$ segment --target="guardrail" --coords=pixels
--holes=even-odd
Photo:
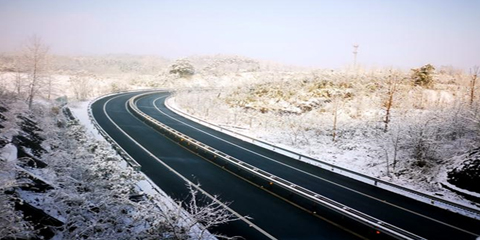
[[[92,123],[98,131],[100,135],[104,137],[107,142],[109,142],[112,146],[132,168],[136,171],[140,172],[142,166],[137,162],[115,141],[102,129],[94,117],[91,111],[91,104],[96,101],[103,98],[114,95],[122,93],[127,93],[131,91],[120,91],[118,92],[112,93],[102,96],[96,98],[89,103],[88,108],[88,112],[89,118]],[[189,213],[185,210],[176,202],[171,198],[162,190],[145,174],[141,173],[145,179],[145,180],[151,187],[155,193],[160,195],[162,199],[163,199],[170,204],[165,204],[165,202],[159,203],[159,200],[155,198],[147,198],[152,203],[161,211],[165,211],[165,209],[172,211],[178,211],[179,207],[181,210],[180,217],[186,221],[194,222],[195,221]],[[203,234],[207,236],[206,239],[212,239],[208,236],[213,236],[208,230],[204,232],[204,228],[201,223],[196,223],[192,228],[194,233],[203,232]],[[164,91],[169,91],[167,90],[157,89],[159,90],[154,90],[155,92]],[[136,186],[143,190],[139,185]],[[193,186],[196,187],[198,190],[198,186]],[[200,189],[203,192],[204,191]]]
[[[132,158],[114,139],[106,132],[100,126],[95,118],[92,113],[92,111],[91,104],[103,98],[116,94],[120,93],[122,92],[118,92],[96,98],[89,103],[88,108],[88,115],[90,120],[94,126],[101,136],[103,136],[105,140],[111,144],[111,145],[122,158],[136,171],[140,171],[141,169],[141,165]]]
[[[480,219],[480,211],[476,209],[472,208],[421,192],[401,186],[376,178],[366,175],[319,160],[309,156],[298,153],[294,151],[277,146],[262,140],[257,139],[241,133],[236,132],[231,130],[209,122],[187,113],[179,109],[172,107],[170,103],[172,96],[170,95],[165,102],[167,108],[180,115],[195,121],[201,124],[212,128],[256,145],[276,152],[296,159],[313,161],[319,164],[317,166],[361,181],[366,183],[392,191],[397,192],[401,191],[405,193],[417,196],[416,200],[421,200],[417,197],[423,198],[423,202],[443,208],[443,209],[452,210],[459,213],[468,212],[475,218]]]
[[[283,192],[279,191],[275,191],[276,194],[285,195],[292,199],[292,194],[299,196],[308,201],[309,203],[300,199],[294,203],[310,210],[313,214],[317,214],[315,210],[310,209],[320,205],[329,210],[337,213],[362,225],[375,230],[380,231],[393,238],[398,239],[425,239],[419,236],[351,208],[300,186],[298,186],[286,180],[262,170],[217,150],[186,135],[162,123],[138,109],[136,102],[139,98],[155,93],[145,93],[132,97],[127,104],[128,109],[141,120],[168,137],[179,143],[183,146],[210,160],[216,164],[231,171],[235,171],[236,175],[247,176],[247,180],[254,183],[262,188],[266,188],[273,192],[272,188],[277,186],[284,190]]]

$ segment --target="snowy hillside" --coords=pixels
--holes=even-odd
[[[1,209],[0,220],[0,235],[9,239],[28,239],[32,238],[51,239],[208,239],[215,238],[196,223],[207,220],[211,217],[226,213],[220,210],[208,212],[208,208],[216,205],[193,205],[199,209],[188,209],[198,214],[191,215],[179,209],[178,205],[160,190],[153,187],[145,176],[129,167],[104,140],[93,138],[78,121],[69,109],[47,104],[38,104],[30,111],[24,102],[2,98],[0,102],[0,202]],[[86,108],[75,109],[76,114],[86,110]]]
[[[437,196],[478,208],[480,203],[471,201],[471,193],[465,196],[444,187],[447,183],[446,173],[466,160],[459,161],[457,157],[468,153],[479,146],[480,138],[479,118],[480,114],[480,104],[477,98],[471,106],[469,102],[468,75],[448,74],[442,71],[434,75],[435,86],[431,87],[415,86],[412,82],[411,72],[397,70],[381,69],[369,71],[337,71],[323,70],[308,72],[277,73],[277,78],[259,79],[254,83],[201,91],[182,91],[177,93],[175,99],[177,105],[186,112],[206,120],[279,145],[339,166]],[[391,87],[394,80],[395,92],[390,99]],[[387,107],[389,98],[391,102],[387,117]],[[476,168],[470,168],[478,175]]]

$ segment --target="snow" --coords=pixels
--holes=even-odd
[[[9,143],[2,148],[0,152],[0,159],[3,159],[7,161],[13,161],[17,159],[17,149],[13,144]]]
[[[433,194],[439,196],[443,199],[474,209],[480,210],[480,205],[471,202],[459,196],[455,193],[439,187],[434,190],[425,188],[415,180],[386,176],[384,161],[379,161],[378,157],[384,154],[374,146],[379,142],[371,142],[370,138],[365,138],[361,128],[353,132],[345,132],[350,136],[332,143],[330,137],[314,135],[312,132],[306,132],[304,138],[307,139],[315,139],[315,141],[309,140],[308,144],[291,144],[291,138],[285,130],[278,129],[274,130],[264,127],[256,127],[246,122],[240,122],[239,124],[246,127],[240,127],[229,124],[225,124],[213,123],[218,121],[218,116],[210,118],[198,118],[198,116],[192,116],[188,111],[199,114],[199,112],[192,109],[182,109],[177,101],[178,97],[170,97],[166,102],[167,107],[185,117],[204,125],[241,139],[308,163],[314,165],[331,170],[349,177],[371,184],[376,184],[377,186],[429,204],[433,204],[443,208],[448,209],[473,218],[480,219],[480,215],[472,212],[463,210],[447,204],[443,204],[439,202],[433,202],[428,198],[395,188],[385,184],[375,183],[371,180],[358,175],[347,172],[335,167],[327,166],[314,159],[319,159],[326,162],[346,169],[412,189],[428,195]],[[447,180],[439,178],[437,181],[444,184]],[[301,158],[298,154],[307,156],[313,159]],[[280,149],[281,148],[287,149],[296,153],[291,153]],[[260,141],[264,141],[270,144],[264,144]],[[256,142],[255,138],[262,139]],[[218,109],[217,113],[223,111]],[[223,118],[228,119],[228,115]],[[204,103],[205,106],[210,103]],[[433,178],[431,181],[437,180]]]
[[[81,101],[71,104],[69,104],[70,109],[72,113],[86,129],[86,132],[95,138],[95,139],[99,140],[103,139],[103,138],[93,124],[89,117],[88,111],[89,112],[88,108],[90,103],[89,101]]]
[[[392,158],[391,135],[377,134],[383,125],[382,118],[382,100],[386,76],[391,75],[391,69],[340,69],[336,70],[324,69],[298,69],[235,56],[199,56],[186,58],[195,66],[195,74],[188,78],[182,78],[168,73],[167,61],[141,61],[140,68],[126,73],[122,67],[132,65],[129,61],[110,61],[110,57],[105,58],[66,58],[74,62],[79,60],[84,64],[60,66],[52,75],[54,86],[51,98],[66,96],[70,99],[77,98],[90,98],[121,90],[157,87],[179,89],[178,98],[169,102],[173,107],[216,124],[210,126],[248,141],[248,137],[240,136],[238,132],[322,161],[376,178],[478,209],[479,206],[440,186],[442,184],[471,195],[478,195],[451,186],[446,180],[446,172],[457,163],[453,156],[463,153],[476,143],[467,138],[442,145],[433,142],[433,147],[440,153],[437,161],[443,166],[434,166],[427,171],[412,167],[411,156],[399,154],[398,159],[402,160],[389,177],[386,170],[386,157]],[[480,120],[464,115],[446,121],[441,117],[462,108],[468,97],[465,93],[469,85],[471,76],[460,73],[453,75],[435,76],[437,84],[434,89],[412,88],[403,83],[403,94],[398,94],[391,125],[397,124],[400,132],[404,137],[417,131],[418,123],[437,114],[441,122],[454,128],[453,133],[458,133],[459,138],[479,130],[470,128],[466,122]],[[70,108],[91,137],[104,143],[103,138],[97,131],[88,117],[88,101],[69,103]],[[328,102],[330,93],[353,94],[356,100],[343,103],[338,112],[337,132],[340,137],[333,143],[331,137],[332,114],[333,107]],[[137,183],[138,188],[148,194],[167,196],[146,177]],[[1,123],[6,127],[1,134],[9,140],[20,131],[14,120]],[[6,91],[14,92],[15,73],[0,73]],[[20,113],[27,112],[25,104],[16,104],[4,115],[12,120]],[[0,150],[0,157],[13,160],[16,151],[10,144]],[[319,114],[301,112],[306,107],[313,107]],[[39,94],[34,102],[48,105]],[[323,165],[316,160],[300,159],[315,165]],[[126,170],[126,161],[120,161],[121,169]],[[409,117],[401,118],[405,109],[409,111]],[[215,90],[210,92],[195,91],[201,88]],[[409,72],[403,74],[404,80],[409,78]],[[162,202],[174,203],[166,197]],[[268,112],[258,114],[263,107]],[[296,158],[296,154],[282,152]],[[419,129],[428,133],[432,129]],[[86,96],[81,96],[78,86]],[[265,90],[264,94],[254,90]],[[328,87],[314,85],[321,83]],[[247,107],[254,111],[244,111]],[[258,140],[254,144],[263,145]],[[86,157],[79,153],[76,157]],[[456,104],[459,108],[450,108]],[[37,175],[44,174],[36,170]],[[336,167],[335,172],[342,172]],[[425,201],[417,196],[410,196]],[[357,176],[343,172],[352,177]],[[337,87],[342,84],[347,87]],[[313,91],[303,91],[309,88]],[[57,61],[63,63],[65,59]]]
[[[4,219],[10,222],[0,231],[1,235],[12,236],[18,232],[26,235],[30,225],[14,209],[10,197],[3,190],[22,184],[32,182],[28,178],[22,179],[15,178],[17,172],[23,172],[53,187],[54,188],[41,193],[20,189],[15,190],[21,200],[34,206],[67,225],[69,230],[57,230],[54,239],[74,238],[73,235],[80,234],[94,238],[105,239],[107,235],[116,238],[127,238],[138,233],[152,237],[166,236],[165,234],[181,233],[181,238],[216,239],[214,235],[205,230],[186,210],[179,209],[179,205],[142,173],[133,171],[126,163],[109,145],[104,139],[92,139],[96,132],[88,116],[88,102],[75,103],[72,112],[79,120],[60,125],[62,117],[51,104],[44,101],[35,101],[36,105],[30,112],[25,107],[25,102],[13,101],[5,105],[9,111],[2,113],[7,120],[1,122],[6,128],[0,131],[2,139],[9,139],[19,134],[31,137],[33,133],[24,131],[17,123],[19,115],[25,116],[34,121],[41,130],[35,133],[43,138],[42,146],[49,151],[39,158],[48,165],[44,168],[17,165],[17,149],[11,142],[0,148],[0,180],[1,184],[0,203],[4,216],[0,216],[0,223],[5,224]],[[146,201],[138,202],[130,201],[129,196],[146,193]],[[10,215],[19,217],[13,222]],[[93,232],[92,229],[101,229]],[[24,149],[28,152],[29,148]]]

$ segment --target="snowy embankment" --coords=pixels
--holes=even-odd
[[[0,226],[0,235],[7,238],[78,239],[143,239],[147,238],[162,239],[168,238],[183,239],[210,239],[215,238],[198,224],[197,216],[190,216],[142,174],[135,171],[127,165],[105,141],[93,138],[93,128],[87,130],[73,118],[65,108],[43,103],[35,105],[30,111],[23,102],[1,99],[0,104],[0,196]],[[86,125],[90,125],[86,113],[87,103],[80,103],[74,111]]]
[[[400,176],[396,177],[385,175],[386,168],[382,158],[382,151],[378,149],[378,142],[383,140],[373,140],[362,134],[354,133],[333,143],[329,136],[322,136],[314,135],[310,132],[299,133],[299,138],[310,139],[306,144],[292,144],[292,134],[287,133],[292,129],[270,128],[265,126],[252,124],[252,118],[242,118],[238,110],[216,105],[216,114],[211,111],[206,110],[207,114],[202,115],[200,109],[193,109],[192,104],[184,104],[188,101],[182,100],[180,105],[176,100],[178,96],[167,99],[167,107],[185,117],[197,122],[250,142],[255,138],[254,144],[272,149],[270,145],[261,144],[262,141],[299,154],[293,154],[277,149],[276,151],[314,165],[321,165],[317,159],[327,163],[401,186],[429,195],[459,204],[468,208],[480,210],[480,204],[466,199],[454,192],[442,187],[442,184],[448,185],[446,174],[439,174],[420,180],[412,177],[408,178]],[[436,205],[480,220],[480,215],[451,206],[447,204],[436,203]],[[430,204],[430,199],[387,186],[382,187]],[[362,178],[349,173],[335,170],[335,172],[364,181]],[[309,156],[313,161],[306,158],[299,158],[299,155]],[[204,106],[212,103],[208,100],[203,103]],[[438,172],[447,172],[442,168],[438,168]],[[264,122],[276,121],[269,119]],[[365,128],[357,131],[367,131]],[[430,186],[433,181],[435,187]],[[424,182],[428,178],[428,183]],[[222,110],[226,111],[219,114]]]

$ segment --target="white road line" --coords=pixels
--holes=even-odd
[[[187,123],[181,121],[167,114],[161,110],[156,106],[156,102],[161,99],[168,96],[162,96],[164,97],[159,97],[153,100],[153,105],[156,110],[162,114],[178,122],[196,130],[219,140],[236,147],[254,154],[292,169],[305,174],[332,184],[345,189],[364,196],[389,205],[427,219],[438,223],[458,230],[477,237],[478,235],[469,231],[460,228],[441,221],[411,210],[402,207],[375,197],[359,191],[350,188],[339,184],[307,172],[276,160],[253,151],[237,145],[226,140],[211,134],[195,127]]]
[[[120,131],[128,138],[149,155],[179,177],[184,181],[194,187],[198,190],[203,194],[209,197],[210,199],[223,207],[240,219],[246,223],[251,227],[255,229],[267,237],[271,239],[276,239],[276,238],[238,213],[220,201],[216,199],[210,194],[189,180],[158,158],[152,153],[145,148],[139,143],[135,140],[122,129],[114,122],[107,112],[106,109],[107,104],[112,100],[119,97],[124,95],[118,95],[120,96],[113,97],[106,101],[103,106],[103,111],[106,116],[112,124],[114,124],[119,131]],[[128,101],[125,103],[125,107],[128,113],[137,119],[128,109],[127,105]]]

